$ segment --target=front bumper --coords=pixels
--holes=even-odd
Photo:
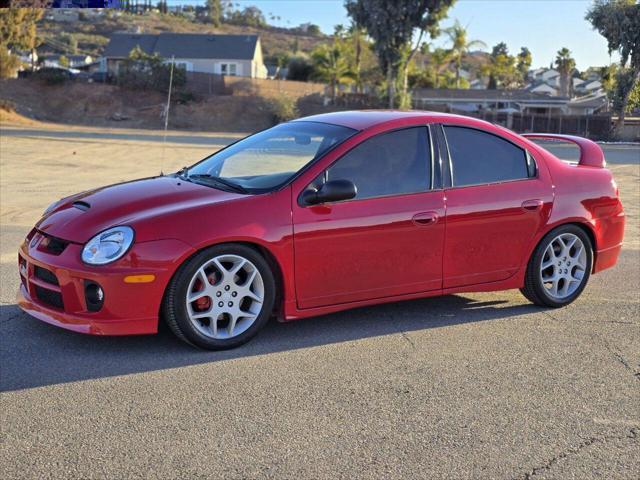
[[[177,267],[192,251],[191,247],[178,240],[159,240],[137,244],[122,258],[112,264],[103,266],[92,266],[84,264],[81,260],[82,245],[66,242],[62,251],[53,253],[44,246],[49,238],[34,230],[20,248],[18,258],[21,282],[17,297],[17,303],[22,310],[40,320],[62,328],[82,333],[98,335],[128,335],[156,333],[160,308],[165,288]],[[85,289],[87,282],[97,283],[104,292],[104,301],[99,311],[92,311],[86,300]],[[154,281],[147,283],[125,283],[124,278],[132,275],[154,275]]]

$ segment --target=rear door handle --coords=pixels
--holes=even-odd
[[[522,203],[522,208],[527,211],[536,211],[542,208],[544,202],[542,200],[538,199],[530,199],[532,200],[527,200]]]
[[[413,223],[419,226],[426,226],[436,224],[439,218],[437,212],[422,212],[414,215],[412,219]]]

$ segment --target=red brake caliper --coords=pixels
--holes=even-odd
[[[211,306],[211,300],[208,296],[204,296],[195,301],[196,307],[198,311],[203,311],[208,310]],[[213,285],[217,282],[217,276],[216,272],[212,272],[208,277],[209,282]],[[198,279],[194,285],[194,292],[199,292],[203,287],[202,282]]]

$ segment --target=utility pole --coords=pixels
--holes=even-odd
[[[164,175],[163,171],[164,167],[165,148],[169,116],[170,106],[172,87],[173,74],[174,70],[175,57],[176,56],[172,55],[171,60],[170,79],[169,84],[169,88],[167,100],[167,104],[164,113],[165,116],[164,121],[164,126],[163,143],[162,150],[161,171],[161,175]]]
[[[171,97],[172,86],[172,82],[174,69],[174,60],[175,58],[172,54],[171,61],[170,78],[168,95],[166,108],[165,111],[165,126],[164,124],[165,137],[166,139],[166,133],[168,126],[169,113]]]

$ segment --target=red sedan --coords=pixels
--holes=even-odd
[[[460,292],[520,289],[526,298],[540,306],[561,307],[577,299],[592,274],[615,265],[623,242],[624,213],[614,181],[598,144],[578,137],[517,134],[487,122],[460,116],[422,112],[363,111],[318,115],[282,124],[248,137],[175,174],[122,183],[71,196],[52,204],[19,249],[21,282],[17,301],[23,310],[45,322],[82,333],[116,335],[155,333],[162,318],[180,339],[204,348],[220,349],[238,346],[253,337],[272,315],[285,321],[366,305]],[[578,164],[563,162],[530,140],[533,136],[575,142],[582,152]]]

